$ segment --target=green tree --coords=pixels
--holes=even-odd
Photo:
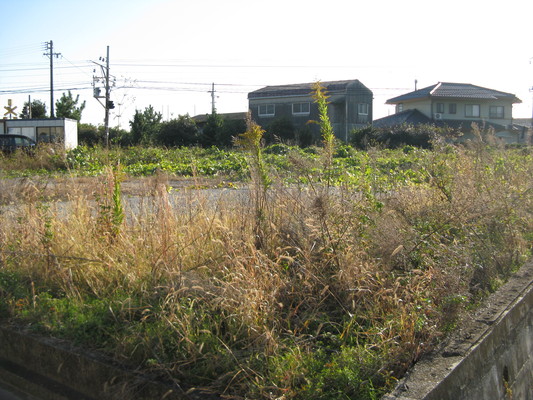
[[[295,133],[296,131],[294,125],[290,119],[286,117],[275,118],[268,126],[267,125],[265,138],[268,144],[273,143],[280,141],[283,142],[293,141],[295,137]]]
[[[154,143],[157,139],[158,134],[161,126],[162,114],[155,111],[151,105],[146,107],[144,111],[136,110],[133,118],[130,122],[132,140],[132,144],[145,144],[143,145]]]
[[[181,115],[176,119],[171,120],[167,122],[162,122],[157,137],[157,143],[166,146],[188,146],[197,144],[198,140],[198,129],[194,120],[187,114],[185,115]]]
[[[236,138],[247,130],[246,121],[243,119],[224,119],[222,128],[217,132],[216,141],[217,145],[223,147],[232,147],[233,143]]]
[[[314,144],[315,144],[315,138],[313,134],[313,132],[309,125],[306,125],[302,127],[298,129],[297,128],[295,135],[297,144],[301,147],[308,147]]]
[[[133,138],[131,132],[121,128],[117,127],[109,127],[109,138],[111,143],[120,145],[121,146],[129,146],[133,145]],[[102,134],[101,138],[105,136],[105,130],[102,125]]]
[[[40,100],[32,100],[30,104],[30,102],[25,102],[23,109],[20,115],[20,118],[25,119],[30,119],[30,106],[31,104],[31,118],[37,119],[48,118],[47,113],[46,107],[45,103]]]
[[[77,120],[78,122],[81,120],[81,116],[86,104],[85,100],[78,107],[79,98],[78,94],[74,100],[72,93],[69,89],[68,94],[63,93],[61,98],[56,101],[56,116],[59,118],[68,118]]]
[[[99,134],[98,127],[94,125],[90,124],[78,124],[78,137],[79,143],[84,145],[93,146],[99,143],[101,138]]]
[[[221,132],[224,122],[221,116],[214,111],[208,118],[200,136],[200,144],[204,147],[208,147],[218,145],[217,140],[217,136],[219,136]]]

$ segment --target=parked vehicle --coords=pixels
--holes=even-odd
[[[28,137],[23,135],[9,134],[0,134],[0,148],[3,153],[9,154],[14,152],[18,149],[31,153],[35,149],[36,143],[35,141]]]

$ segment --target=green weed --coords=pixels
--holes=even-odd
[[[471,310],[484,294],[505,281],[531,254],[533,215],[530,151],[487,146],[448,146],[437,151],[408,148],[362,151],[335,145],[330,164],[321,162],[322,148],[301,149],[279,145],[263,148],[259,126],[248,132],[247,150],[191,149],[111,149],[105,155],[101,149],[81,148],[70,154],[71,178],[54,181],[68,203],[59,202],[46,184],[10,179],[0,180],[3,207],[0,216],[0,318],[33,327],[46,334],[58,335],[106,353],[135,367],[184,386],[204,387],[230,398],[337,399],[350,398],[377,399],[415,362],[451,331],[465,310]],[[190,188],[169,192],[169,177],[185,172],[197,178],[219,174],[253,180],[248,197],[212,200],[204,191]],[[153,177],[142,181],[150,195],[139,198],[135,210],[124,201],[122,179],[130,167]],[[103,179],[75,180],[78,175],[98,173]],[[106,159],[123,167],[122,171],[106,167]],[[173,195],[183,196],[173,204]]]

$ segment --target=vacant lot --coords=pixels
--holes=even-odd
[[[533,160],[530,149],[503,149],[480,142],[462,147],[443,145],[431,151],[411,148],[362,152],[339,146],[332,161],[324,161],[320,149],[303,150],[278,145],[250,155],[240,152],[144,149],[106,151],[82,148],[63,157],[33,159],[31,169],[19,161],[2,160],[0,231],[0,318],[31,327],[42,334],[60,336],[110,355],[131,367],[144,369],[183,388],[202,387],[231,398],[374,399],[384,393],[409,366],[453,329],[458,317],[504,281],[531,255],[533,232]]]

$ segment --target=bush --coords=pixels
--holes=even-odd
[[[432,148],[432,143],[436,138],[446,139],[456,132],[447,128],[440,128],[430,124],[418,125],[403,124],[398,126],[379,128],[371,126],[352,131],[350,137],[350,142],[354,147],[365,150],[371,147],[377,147],[393,149],[399,148],[405,146],[410,146],[429,149]]]
[[[265,140],[267,144],[270,144],[278,142],[287,143],[292,143],[294,142],[296,130],[292,122],[289,118],[284,117],[280,117],[275,119],[266,127]]]
[[[156,137],[156,143],[163,146],[173,147],[197,145],[199,138],[199,133],[195,121],[187,115],[179,116],[178,119],[174,119],[167,122],[162,122]]]

